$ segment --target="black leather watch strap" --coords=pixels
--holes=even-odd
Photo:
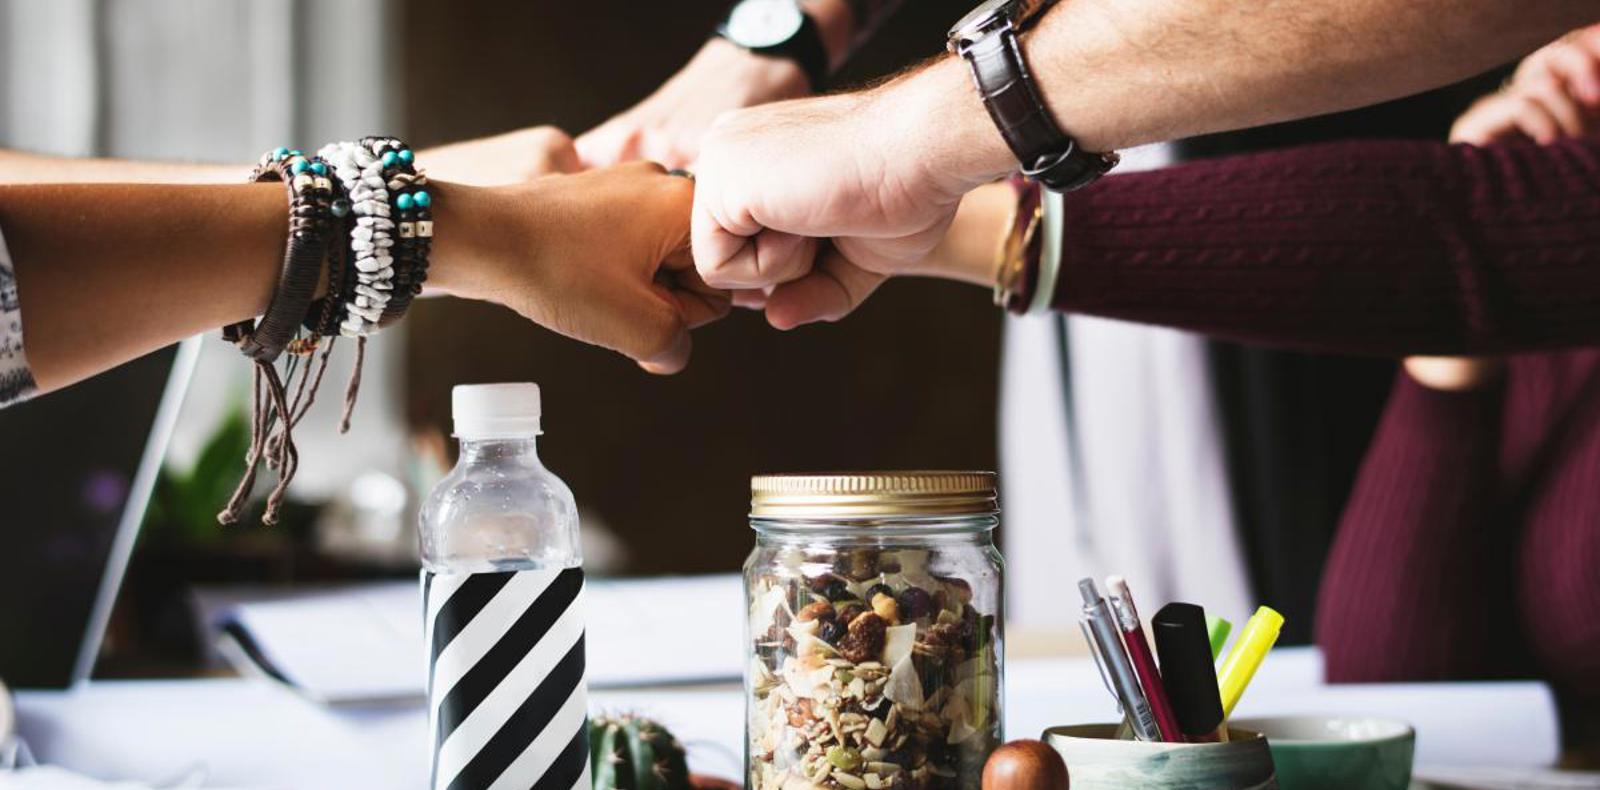
[[[1021,171],[1055,191],[1072,191],[1093,182],[1112,168],[1119,161],[1116,153],[1101,154],[1085,151],[1055,124],[1032,80],[1015,31],[1007,28],[979,38],[963,47],[960,52],[970,63],[976,86],[988,112],[1021,165]]]

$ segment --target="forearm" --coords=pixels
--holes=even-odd
[[[1195,163],[1159,171],[1115,176],[1066,199],[1063,251],[1055,308],[1170,326],[1261,344],[1360,354],[1487,353],[1594,344],[1600,340],[1600,142],[1592,137],[1544,147],[1516,143],[1478,148],[1418,142],[1350,142]]]
[[[225,183],[241,181],[248,170],[248,166],[94,158],[64,157],[0,149],[0,184],[13,183]]]
[[[928,257],[907,270],[905,274],[954,280],[987,287],[995,283],[999,248],[1008,230],[1008,222],[1018,207],[1015,190],[1005,183],[997,182],[974,189],[963,198],[955,217],[942,239]]]
[[[1048,108],[1063,127],[1090,150],[1108,150],[1331,112],[1407,95],[1475,74],[1524,54],[1595,17],[1593,4],[1579,0],[1512,2],[1506,0],[1314,0],[1256,3],[1216,0],[1174,3],[1157,0],[1073,0],[1056,4],[1024,38],[1023,49]],[[895,113],[904,113],[920,144],[905,146],[975,185],[1016,167],[978,99],[965,64],[948,55],[883,90]]]
[[[54,390],[196,333],[211,330],[260,314],[267,307],[279,276],[287,233],[286,200],[281,184],[191,186],[115,185],[0,185],[0,228],[14,260],[27,359],[42,390]],[[462,203],[479,204],[484,190],[439,184],[433,189],[442,193],[435,213],[440,231],[431,270],[440,286],[455,293],[470,289],[456,266],[470,267],[477,258],[476,233],[451,234]]]

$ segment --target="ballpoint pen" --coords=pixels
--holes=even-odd
[[[1176,715],[1182,733],[1192,742],[1213,742],[1227,739],[1217,678],[1202,607],[1187,603],[1169,603],[1160,610],[1151,621],[1164,685]]]
[[[1132,725],[1134,734],[1141,740],[1160,741],[1160,733],[1156,722],[1122,642],[1120,634],[1105,600],[1100,596],[1092,579],[1086,578],[1078,583],[1084,603],[1082,615],[1099,651],[1109,677]]]
[[[1148,643],[1126,580],[1120,574],[1106,577],[1110,604],[1118,622],[1127,651],[1158,727],[1161,740],[1179,742],[1184,740],[1175,715],[1167,696],[1155,660]]]
[[[1222,663],[1219,672],[1219,681],[1224,717],[1229,717],[1265,656],[1277,640],[1284,620],[1281,614],[1266,606],[1261,606],[1246,624],[1240,635]]]

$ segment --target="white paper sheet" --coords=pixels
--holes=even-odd
[[[415,583],[400,582],[363,586],[281,600],[237,604],[225,613],[221,622],[236,622],[271,669],[314,700],[340,702],[421,698],[426,665],[421,633],[420,593]],[[726,575],[590,582],[586,588],[588,680],[592,687],[736,680],[742,671],[743,593],[739,576]],[[241,653],[226,649],[223,654],[246,671],[254,669]]]

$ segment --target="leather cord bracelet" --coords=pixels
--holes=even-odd
[[[251,182],[282,181],[290,203],[288,235],[279,281],[272,298],[260,321],[246,320],[224,328],[224,337],[237,345],[245,355],[255,361],[269,364],[274,362],[293,338],[310,309],[328,249],[333,189],[325,161],[292,153],[277,159],[276,152],[252,170]]]
[[[278,286],[260,322],[248,320],[225,327],[223,334],[254,362],[251,411],[251,437],[244,474],[217,520],[224,524],[235,524],[254,485],[261,462],[278,471],[279,479],[268,498],[262,518],[263,524],[275,524],[288,486],[298,469],[298,452],[292,437],[292,429],[305,412],[300,406],[307,384],[305,376],[292,402],[275,362],[294,339],[308,313],[328,255],[330,232],[333,226],[333,183],[325,161],[281,148],[264,155],[249,177],[252,182],[282,181],[289,199],[288,234]],[[291,359],[288,377],[292,382],[299,353]]]

